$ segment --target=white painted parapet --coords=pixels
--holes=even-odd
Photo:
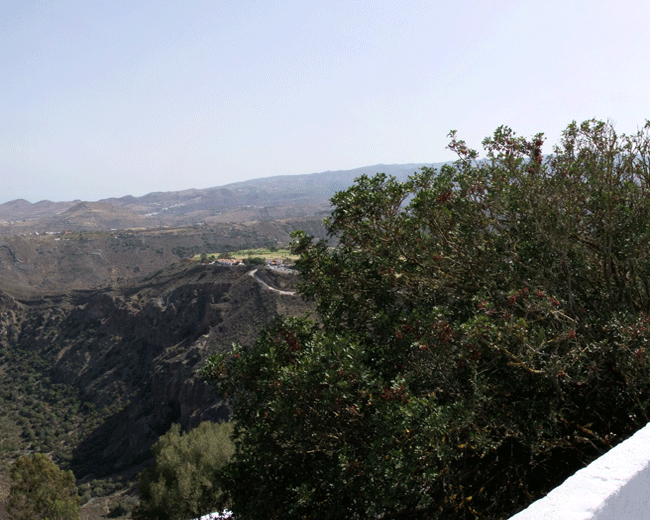
[[[615,447],[583,469],[577,472],[543,498],[531,504],[528,508],[513,516],[511,520],[650,520],[650,423],[628,439]]]

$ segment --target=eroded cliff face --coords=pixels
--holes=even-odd
[[[265,279],[281,284],[282,292],[272,290],[251,274],[248,266],[228,267],[181,262],[121,289],[87,290],[23,300],[5,295],[0,300],[0,377],[4,377],[3,384],[26,385],[45,385],[79,403],[75,412],[59,411],[55,402],[51,406],[53,445],[69,443],[72,468],[79,479],[90,474],[98,477],[128,470],[148,458],[151,444],[175,422],[189,430],[204,420],[219,420],[227,417],[227,406],[196,374],[196,369],[214,352],[230,349],[233,342],[250,344],[264,325],[278,314],[303,314],[308,307],[296,294],[289,294],[296,286],[296,275],[274,273]],[[15,421],[19,428],[32,431],[32,443],[39,443],[37,420],[23,415]],[[13,409],[16,414],[30,405],[28,399]],[[20,376],[28,367],[30,376]]]

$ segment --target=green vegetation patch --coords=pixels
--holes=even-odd
[[[280,319],[260,335],[253,347],[211,357],[202,374],[214,383],[217,393],[232,399],[237,451],[224,468],[223,488],[236,519],[369,518],[449,519],[508,518],[650,421],[650,146],[650,122],[633,136],[618,135],[609,123],[589,121],[568,126],[552,156],[542,155],[543,135],[525,139],[503,126],[483,142],[488,159],[484,161],[452,132],[450,147],[460,159],[437,170],[426,167],[403,182],[383,174],[360,177],[352,187],[333,196],[331,216],[324,222],[330,235],[339,239],[337,249],[302,233],[294,235],[302,294],[317,305],[317,319]]]
[[[232,251],[225,253],[204,253],[193,256],[193,259],[197,261],[204,260],[202,261],[208,260],[212,261],[218,258],[227,258],[244,259],[252,257],[257,258],[261,258],[265,260],[281,260],[293,262],[298,259],[298,255],[294,254],[290,249],[284,248],[280,249],[258,248],[253,249],[248,249]]]
[[[71,471],[61,471],[44,453],[35,455],[22,457],[13,464],[11,471],[12,484],[7,502],[7,510],[13,520],[79,520],[79,498],[76,493],[75,478]]]
[[[196,429],[182,435],[179,425],[175,425],[153,445],[152,450],[155,457],[155,463],[139,475],[140,503],[132,513],[132,518],[136,520],[181,519],[196,518],[215,511],[222,505],[217,474],[234,453],[234,445],[231,439],[233,428],[232,423],[219,423],[203,422]]]

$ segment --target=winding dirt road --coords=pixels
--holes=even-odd
[[[257,274],[258,269],[254,269],[248,273],[250,275],[258,282],[269,289],[283,295],[296,295],[296,291],[284,291],[271,286],[259,277]]]

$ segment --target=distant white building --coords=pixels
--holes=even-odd
[[[231,266],[236,265],[238,265],[242,263],[242,259],[217,259],[216,261],[218,264]]]

